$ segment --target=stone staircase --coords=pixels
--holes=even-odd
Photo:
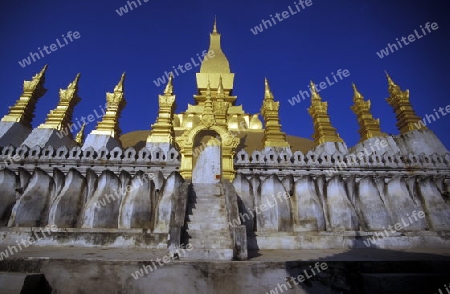
[[[189,195],[187,206],[186,224],[186,230],[188,242],[193,248],[185,257],[191,259],[226,260],[233,260],[233,242],[229,228],[228,219],[223,188],[220,183],[214,184],[203,184],[197,183],[193,185],[194,194]]]

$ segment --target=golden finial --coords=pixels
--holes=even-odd
[[[211,106],[211,110],[212,108],[211,89],[209,80],[208,79],[207,92],[205,103],[205,106],[204,111],[207,107]],[[220,78],[219,80],[219,86],[220,84]]]
[[[151,130],[150,134],[147,138],[147,143],[153,144],[160,143],[166,143],[172,146],[175,144],[175,135],[173,127],[173,123],[174,113],[176,106],[175,101],[176,97],[173,92],[173,74],[171,73],[163,95],[158,95],[158,101],[159,105],[158,116],[155,123],[151,126]]]
[[[215,119],[214,114],[212,101],[211,96],[209,91],[209,96],[207,93],[205,103],[203,108],[202,119],[203,123],[208,127],[213,126],[211,125],[215,124]],[[209,83],[208,86],[209,87],[210,87]]]
[[[40,79],[44,77],[45,79],[45,73],[48,67],[48,65],[44,65],[44,66],[39,73],[37,73],[34,77],[33,75],[33,79]]]
[[[360,143],[370,138],[375,137],[383,136],[387,135],[381,132],[379,119],[374,119],[370,111],[371,105],[370,100],[364,101],[364,97],[358,90],[355,84],[353,82],[352,86],[354,91],[353,101],[354,105],[350,107],[357,117],[358,123],[360,127],[359,133],[360,135]]]
[[[172,71],[169,76],[168,82],[164,91],[164,94],[167,95],[173,95],[173,76]]]
[[[207,85],[206,96],[210,96],[211,98],[211,88],[210,81],[208,78]]]
[[[390,76],[386,70],[385,72],[388,82],[388,84],[389,88],[399,86],[395,84]]]
[[[321,102],[321,98],[316,89],[314,82],[311,79],[310,83],[311,95],[311,100],[320,100]]]
[[[211,103],[214,114],[215,121],[217,125],[221,125],[223,126],[227,125],[227,112],[230,105],[230,103],[225,101],[224,102],[225,94],[221,76],[219,76],[219,81],[216,100],[215,100],[213,104]],[[211,91],[207,89],[206,99],[205,104],[205,108],[207,104],[207,102],[209,103],[211,97],[210,92]],[[208,88],[209,86],[209,80],[208,82]]]
[[[37,127],[43,129],[55,129],[60,131],[66,128],[67,130],[73,124],[72,120],[73,112],[75,107],[81,100],[78,94],[78,83],[80,78],[80,74],[77,74],[73,82],[70,83],[66,89],[60,89],[59,92],[60,99],[58,104],[56,108],[50,111],[45,122]],[[71,132],[68,136],[72,137]]]
[[[45,73],[48,67],[49,66],[45,65],[40,72],[33,76],[31,81],[23,81],[23,91],[19,99],[16,101],[15,105],[10,107],[8,114],[3,117],[1,121],[10,122],[18,122],[30,128],[32,127],[31,123],[34,115],[35,106],[39,98],[40,98],[48,91],[44,88],[45,78]]]
[[[68,85],[68,89],[76,89],[78,87],[78,83],[80,78],[80,73],[78,73],[75,78],[73,82],[72,82]]]
[[[265,79],[265,99],[269,99],[273,100],[274,98],[274,96],[270,88],[270,87],[267,77]]]
[[[353,102],[362,101],[364,100],[364,98],[358,90],[355,84],[353,83],[352,82],[352,86],[354,93]]]
[[[84,140],[84,132],[86,124],[87,123],[83,123],[83,124],[79,132],[77,133],[75,141],[79,144],[82,145]]]
[[[207,104],[209,106],[211,105],[212,107],[212,102],[211,95],[206,95],[205,106],[206,108]]]
[[[388,84],[388,89],[390,96],[386,100],[393,109],[396,115],[397,122],[397,126],[401,134],[406,133],[410,131],[422,129],[428,129],[421,123],[421,118],[416,115],[412,107],[410,100],[409,94],[409,90],[402,91],[400,87],[394,82],[387,72],[386,73]]]
[[[216,34],[218,33],[217,28],[217,16],[215,16],[213,28],[213,33]]]
[[[125,73],[123,73],[119,82],[115,87],[113,93],[106,92],[107,109],[102,119],[98,124],[95,130],[92,131],[91,134],[100,135],[110,136],[118,141],[121,134],[121,130],[119,124],[119,120],[121,112],[124,108],[126,104],[125,96],[123,90],[124,89]]]
[[[125,77],[125,72],[124,72],[121,77],[120,81],[119,82],[114,89],[114,92],[123,92],[124,83]]]
[[[311,105],[308,109],[308,113],[310,114],[313,119],[314,131],[313,137],[316,144],[318,145],[322,144],[326,142],[343,142],[336,130],[332,125],[327,111],[328,106],[327,102],[323,102],[315,87],[315,86],[312,80],[310,83],[311,92],[312,94]]]
[[[222,79],[222,77],[220,74],[219,79],[219,81],[217,93],[217,98],[222,99],[226,96],[225,95]]]
[[[281,127],[279,116],[279,102],[274,100],[274,96],[270,88],[269,83],[267,78],[265,78],[265,92],[264,97],[263,104],[261,108],[261,113],[264,119],[265,123],[264,135],[263,139],[264,143],[264,147],[283,147],[287,148],[291,146],[289,144],[286,140],[286,136],[284,132],[282,132]]]

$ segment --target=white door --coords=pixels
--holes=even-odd
[[[209,135],[205,135],[194,148],[193,153],[193,168],[192,179],[193,183],[216,183],[220,182],[221,174],[221,143],[218,137],[214,137]]]

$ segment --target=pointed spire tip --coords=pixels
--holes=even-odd
[[[217,91],[217,98],[220,98],[221,99],[225,97],[224,89],[223,84],[222,75],[219,75],[219,81]]]
[[[33,76],[33,79],[37,78],[40,79],[40,78],[44,77],[46,71],[48,67],[47,63],[37,74]]]
[[[124,92],[123,91],[124,82],[126,75],[126,74],[124,71],[121,76],[120,80],[114,89],[114,91]]]
[[[388,81],[388,85],[391,86],[396,86],[395,82],[393,81],[391,77],[385,69],[385,73]]]
[[[165,95],[173,95],[173,77],[174,79],[172,72],[171,72],[169,76],[169,78],[165,89],[164,92]]]
[[[217,28],[217,16],[215,16],[214,20],[213,29],[213,33],[218,33]]]
[[[80,72],[79,74],[78,72],[75,78],[68,86],[68,88],[76,88],[78,85],[79,80],[81,76]]]
[[[273,99],[274,97],[270,87],[269,82],[267,77],[265,77],[265,98]]]

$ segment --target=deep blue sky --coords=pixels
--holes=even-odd
[[[49,91],[38,103],[34,126],[41,124],[49,111],[58,103],[58,89],[67,87],[77,73],[81,72],[80,95],[82,99],[75,111],[74,118],[88,115],[105,103],[105,92],[112,91],[123,71],[127,73],[125,88],[127,105],[122,114],[121,125],[123,132],[148,129],[155,120],[158,106],[157,95],[163,91],[163,87],[156,87],[153,81],[175,65],[184,64],[208,47],[214,15],[218,16],[218,29],[222,36],[222,47],[230,62],[232,72],[236,73],[234,93],[247,112],[254,113],[259,112],[264,94],[264,77],[268,76],[275,99],[281,102],[281,119],[283,130],[289,134],[309,138],[313,132],[312,122],[307,110],[309,99],[291,107],[289,100],[301,90],[306,90],[310,79],[318,83],[339,69],[348,69],[351,76],[320,92],[322,97],[328,103],[332,123],[350,147],[359,140],[357,120],[351,109],[353,92],[350,83],[355,82],[366,99],[371,99],[374,117],[381,119],[382,130],[391,134],[398,134],[394,113],[385,100],[388,95],[384,70],[388,71],[396,82],[404,89],[410,89],[412,105],[420,117],[433,112],[433,108],[444,107],[450,103],[448,98],[450,77],[450,33],[449,2],[444,0],[424,1],[383,0],[379,1],[313,1],[313,5],[255,36],[249,30],[271,15],[294,6],[294,1],[255,0],[237,1],[198,0],[184,1],[150,1],[120,17],[115,11],[128,3],[123,0],[95,1],[19,1],[5,1],[0,11],[0,86],[2,97],[0,116],[5,115],[21,94],[23,79],[29,79],[45,65],[49,64],[46,87]],[[438,22],[439,29],[381,59],[375,54],[397,38],[409,35],[428,22]],[[39,47],[48,46],[69,31],[78,31],[82,37],[24,68],[17,63]],[[178,113],[185,111],[195,92],[195,69],[174,79]],[[450,114],[429,125],[449,149],[450,141],[448,134]],[[94,123],[87,127],[88,132],[95,127]]]

